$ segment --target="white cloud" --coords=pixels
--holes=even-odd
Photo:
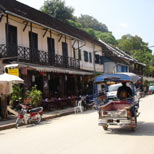
[[[120,26],[122,28],[128,28],[128,24],[125,23],[121,23]]]

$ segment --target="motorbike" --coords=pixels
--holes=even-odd
[[[42,118],[43,111],[43,107],[40,107],[32,108],[26,105],[20,104],[19,105],[21,108],[20,112],[18,114],[16,121],[16,128],[18,128],[18,127],[21,123],[28,124],[39,124],[41,122]]]

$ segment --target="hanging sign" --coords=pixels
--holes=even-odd
[[[12,69],[8,69],[8,74],[19,76],[19,72],[18,68],[14,68]]]

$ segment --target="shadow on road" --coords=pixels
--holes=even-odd
[[[51,120],[47,120],[43,121],[38,124],[29,124],[24,127],[28,128],[35,127],[40,127],[38,126],[44,125],[51,124]]]
[[[138,123],[138,127],[137,125],[136,131],[133,132],[131,129],[132,128],[117,128],[111,130],[113,131],[108,131],[107,134],[119,135],[123,135],[138,136],[154,136],[154,122],[145,122],[141,121],[139,122]]]
[[[82,113],[80,114],[87,114],[96,112],[96,110],[92,109],[88,110],[86,110]]]
[[[0,135],[6,135],[4,133],[0,133]]]

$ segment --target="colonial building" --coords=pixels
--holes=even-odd
[[[146,65],[137,61],[137,60],[126,53],[118,48],[116,48],[112,47],[105,43],[106,42],[101,41],[103,47],[104,55],[103,59],[104,69],[104,73],[107,74],[121,72],[131,72],[137,74],[142,77],[143,77],[144,73],[144,69]]]
[[[50,93],[60,95],[79,95],[83,87],[81,83],[84,82],[84,78],[92,75],[96,72],[103,73],[102,52],[102,44],[96,40],[86,33],[69,25],[47,15],[39,11],[21,3],[15,0],[0,0],[0,62],[2,68],[7,64],[18,64],[20,75],[25,81],[25,86],[28,88],[36,84],[40,90],[41,90],[46,94]]]

